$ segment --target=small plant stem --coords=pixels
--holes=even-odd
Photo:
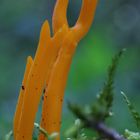
[[[10,131],[7,135],[6,133],[5,140],[10,140],[11,136],[12,138],[13,132],[14,131]]]
[[[44,134],[44,135],[47,139],[49,136],[46,130],[42,128],[39,124],[35,123],[34,122],[34,126],[43,134]]]

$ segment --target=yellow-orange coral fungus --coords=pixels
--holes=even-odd
[[[53,14],[52,22],[53,20],[52,24],[53,28],[53,33],[55,34],[58,30],[62,28],[63,25],[66,25],[68,28],[67,13],[67,8],[69,1],[70,0],[57,0],[55,6]]]
[[[29,75],[29,79],[27,85],[27,87],[25,91],[24,103],[23,108],[23,112],[21,118],[18,136],[17,135],[17,140],[25,139],[28,140],[30,139],[32,135],[35,117],[38,107],[41,95],[42,95],[42,91],[44,87],[45,83],[49,76],[48,75],[50,71],[51,66],[53,62],[56,58],[58,54],[58,52],[60,45],[62,36],[63,36],[67,29],[65,25],[63,26],[62,30],[59,30],[56,34],[53,39],[52,39],[51,40],[50,33],[49,26],[47,22],[45,22],[42,28],[40,40],[39,45],[34,61],[31,71]],[[52,40],[53,40],[53,42],[51,41]]]
[[[77,40],[77,42],[81,40],[86,34],[91,26],[95,13],[95,12],[97,5],[98,0],[83,0],[82,5],[82,6],[81,10],[80,15],[75,25],[72,29],[73,33],[74,32],[76,40]]]
[[[52,21],[53,32],[53,36],[51,38],[50,31],[50,27],[48,21],[45,21],[43,25],[41,30],[39,44],[35,56],[34,60],[29,56],[28,59],[24,77],[18,101],[14,119],[14,136],[15,140],[32,140],[32,136],[36,114],[38,110],[38,106],[41,98],[44,87],[46,87],[46,92],[45,90],[42,111],[41,126],[50,134],[54,132],[60,133],[61,119],[63,99],[68,76],[68,74],[73,56],[78,42],[85,36],[89,29],[92,23],[97,3],[98,0],[82,0],[82,6],[79,17],[76,23],[73,27],[69,27],[67,19],[67,9],[69,0],[57,0],[54,11]],[[45,136],[42,134],[39,135],[39,140],[46,140]],[[61,139],[59,135],[56,139],[57,140]]]
[[[68,31],[68,29],[66,25],[63,25],[62,29],[59,30],[54,36],[51,41],[52,41],[52,50],[54,51],[50,52],[50,54],[52,57],[50,63],[49,70],[48,74],[46,78],[46,87],[47,87],[45,91],[49,90],[48,89],[48,85],[50,77],[50,76],[52,69],[53,66],[57,58],[58,54],[59,51],[61,46],[61,42],[62,42],[65,35]],[[47,92],[45,92],[44,95],[43,100],[44,98],[43,102],[42,117],[41,122],[41,126],[42,128],[46,128],[47,119],[46,112],[47,114],[46,105],[46,99],[45,99],[47,96]],[[40,134],[39,139],[41,140],[45,139],[44,135],[42,134]],[[60,31],[62,32],[60,35]]]
[[[24,93],[26,86],[28,78],[29,73],[32,65],[33,63],[32,57],[30,55],[27,59],[27,62],[25,70],[24,77],[22,82],[22,86],[20,91],[17,104],[14,118],[14,129],[13,127],[14,132],[13,130],[14,136],[14,140],[16,140],[16,136],[18,131],[18,129],[20,118],[22,112],[22,108],[23,104]]]
[[[76,45],[85,35],[88,31],[92,23],[97,3],[97,0],[83,0],[82,7],[80,13],[80,15],[74,27],[69,28],[69,27],[66,15],[67,11],[68,4],[68,0],[57,0],[54,11],[53,16],[53,30],[54,34],[65,24],[68,29],[65,36],[61,39],[63,39],[63,44],[62,42],[60,51],[61,50],[57,59],[52,69],[48,85],[48,87],[44,95],[42,114],[41,126],[45,129],[50,133],[55,132],[55,131],[60,132],[61,113],[62,109],[63,96],[66,82],[67,76],[69,70],[70,64],[73,54],[73,50],[75,50]],[[39,140],[45,140],[45,138],[42,134],[39,138]],[[70,52],[68,53],[69,52],[65,53],[66,50]],[[70,59],[67,59],[67,55],[68,57]],[[61,103],[60,101],[61,98]]]
[[[45,116],[46,121],[44,125],[44,129],[46,129],[49,134],[53,133],[54,132],[60,132],[61,118],[61,116],[64,92],[68,75],[69,70],[73,55],[76,47],[76,43],[73,37],[73,36],[72,32],[68,32],[70,33],[65,37],[63,42],[57,59],[52,69],[49,81],[48,87],[46,92],[47,92],[46,96],[44,98],[45,115],[44,118]],[[57,140],[59,140],[59,136],[58,135]],[[40,139],[41,140],[44,138]]]
[[[43,67],[45,63],[49,62],[49,60],[46,61],[48,62],[44,61],[49,58],[49,54],[47,57],[45,52],[46,48],[48,50],[50,46],[50,31],[48,22],[46,21],[43,25],[43,26],[41,31],[40,40],[37,52],[35,56],[33,65],[30,71],[28,80],[26,88],[24,94],[24,101],[23,106],[22,113],[19,125],[19,130],[16,137],[16,140],[31,140],[34,126],[35,116],[37,112],[40,99],[42,93],[42,89],[44,85],[45,79],[44,79],[47,70]]]
[[[82,6],[79,17],[75,25],[71,28],[70,29],[74,32],[76,40],[77,40],[77,42],[81,40],[86,34],[91,26],[95,13],[95,12],[97,5],[98,0],[83,0],[82,2]],[[67,9],[69,0],[57,0],[56,3],[55,8],[53,14],[53,20],[52,18],[53,22],[52,21],[53,25],[53,29],[54,33],[59,30],[62,26],[64,24],[68,26],[69,27],[66,15],[67,15]]]
[[[64,37],[68,31],[68,29],[66,25],[62,25],[64,26],[62,28],[57,31],[59,32],[55,32],[57,33],[51,38],[51,52],[49,49],[48,52],[51,57],[48,71],[48,75],[46,72],[47,75],[46,76],[46,86],[47,86],[49,81],[50,73],[52,69],[52,67],[54,63],[57,58],[58,54],[59,51],[61,46],[61,42],[62,42]],[[47,68],[47,65],[46,66]]]

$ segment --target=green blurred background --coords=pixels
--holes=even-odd
[[[115,115],[108,121],[109,125],[114,127],[121,132],[126,128],[132,130],[136,130],[134,123],[122,98],[120,91],[124,91],[131,99],[134,103],[137,109],[139,109],[140,89],[140,23],[140,0],[100,0],[97,9],[94,22],[88,34],[80,43],[75,54],[71,68],[68,82],[65,94],[65,99],[62,124],[62,135],[64,130],[72,124],[75,118],[70,113],[67,109],[67,100],[81,104],[81,105],[88,104],[95,100],[96,95],[102,87],[106,78],[107,72],[107,68],[111,61],[112,56],[122,48],[127,48],[127,50],[122,58],[117,72],[115,84],[115,98],[113,111]],[[40,29],[44,20],[48,19],[50,23],[54,6],[56,0],[0,0],[0,139],[9,131],[12,129],[12,122],[18,95],[22,80],[27,56],[29,55],[34,56],[38,43]],[[82,0],[71,0],[68,9],[68,19],[70,26],[74,25],[79,13]],[[40,114],[40,108],[39,110],[36,121],[39,122]]]

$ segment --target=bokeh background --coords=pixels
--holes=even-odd
[[[136,130],[135,125],[121,96],[120,91],[124,91],[130,98],[138,110],[140,105],[140,28],[140,0],[100,0],[97,9],[93,25],[88,34],[80,43],[75,54],[71,68],[65,94],[65,99],[62,126],[62,135],[65,129],[73,123],[75,118],[70,113],[67,108],[66,102],[67,100],[81,104],[82,106],[91,103],[95,100],[96,95],[101,89],[106,78],[108,65],[111,63],[111,59],[113,55],[123,48],[128,48],[121,60],[117,73],[115,83],[115,98],[113,111],[115,115],[110,119],[108,123],[122,133],[125,128],[129,128],[131,130]],[[15,108],[24,71],[27,56],[29,55],[34,56],[38,43],[39,35],[41,26],[44,20],[48,19],[50,23],[54,6],[56,0],[0,0],[0,140],[8,132],[12,129],[12,124]],[[74,25],[78,16],[80,9],[82,0],[70,0],[70,2],[67,15],[70,26]],[[40,113],[38,113],[36,121],[39,123]]]

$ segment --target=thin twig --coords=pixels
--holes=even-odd
[[[79,107],[75,105],[73,105],[69,103],[68,105],[69,109],[73,112],[75,116],[82,120],[82,123],[83,121],[85,127],[90,128],[95,130],[103,136],[104,136],[110,140],[127,140],[122,136],[118,133],[118,132],[113,129],[107,127],[104,123],[105,122],[101,122],[95,121],[93,117],[89,117],[88,115],[85,115]]]
[[[102,135],[103,135],[110,140],[127,140],[122,136],[118,133],[118,132],[111,128],[109,128],[102,122],[94,122],[93,120],[85,118],[87,119],[85,119],[86,123],[86,127],[87,126],[90,128],[95,130]]]

